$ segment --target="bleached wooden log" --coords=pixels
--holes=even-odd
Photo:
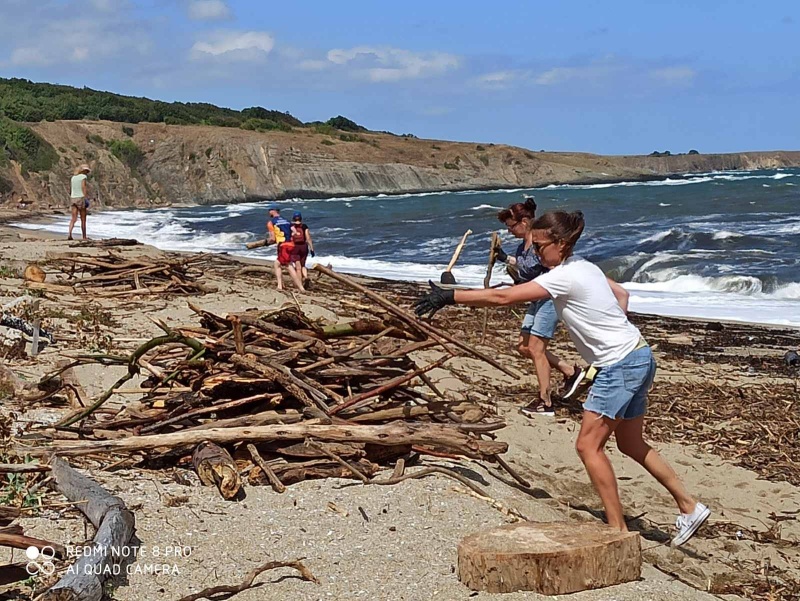
[[[251,427],[213,428],[205,430],[186,431],[157,435],[129,437],[117,440],[91,441],[58,441],[49,450],[65,456],[73,456],[107,452],[125,453],[136,451],[193,446],[205,440],[221,444],[245,442],[264,442],[282,440],[303,440],[307,438],[335,442],[361,442],[387,446],[410,445],[427,445],[475,458],[490,456],[506,452],[509,446],[505,442],[480,440],[461,432],[455,427],[437,424],[397,422],[384,425],[310,425],[305,423]],[[29,453],[36,454],[36,450],[28,449]]]
[[[94,481],[71,468],[66,461],[55,456],[50,463],[56,489],[76,505],[97,529],[89,552],[85,552],[58,582],[38,597],[35,601],[99,601],[103,595],[103,583],[113,571],[113,566],[126,556],[124,549],[129,543],[134,531],[134,515],[126,507],[120,498],[112,495]]]

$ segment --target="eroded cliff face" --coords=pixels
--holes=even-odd
[[[762,152],[716,155],[681,155],[666,157],[632,156],[602,156],[589,154],[536,152],[504,145],[461,143],[403,138],[384,134],[326,135],[305,130],[263,133],[216,127],[143,124],[125,126],[134,132],[130,137],[119,122],[68,122],[38,123],[31,127],[57,149],[61,157],[59,167],[47,173],[22,175],[13,163],[2,175],[15,189],[4,197],[14,203],[22,199],[39,209],[68,207],[68,183],[74,166],[87,161],[93,168],[91,180],[100,207],[160,206],[179,203],[211,204],[259,199],[410,193],[423,191],[534,187],[557,183],[578,183],[661,178],[670,174],[702,171],[800,166],[800,152]],[[107,143],[114,139],[133,141],[144,154],[144,159],[133,169],[112,155]]]

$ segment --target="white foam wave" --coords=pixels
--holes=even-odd
[[[728,231],[722,230],[724,231],[715,232],[712,237],[713,239],[718,240],[743,237],[745,235],[735,232]]]
[[[661,207],[669,207],[673,205],[670,203],[666,203],[660,202],[659,205]]]
[[[467,210],[483,210],[487,209],[498,210],[503,210],[504,208],[505,207],[500,207],[488,204],[482,204],[477,206],[471,207]]]

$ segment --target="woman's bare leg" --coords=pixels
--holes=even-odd
[[[643,415],[641,417],[629,420],[622,420],[616,428],[616,439],[619,450],[639,463],[663,486],[668,490],[675,500],[681,513],[689,514],[694,511],[696,503],[695,499],[689,495],[682,482],[668,462],[662,458],[658,452],[647,444],[643,439]]]
[[[86,221],[87,217],[87,211],[85,207],[80,210],[80,219],[81,223],[82,239],[85,240],[87,239]]]
[[[595,489],[600,497],[605,509],[608,525],[621,531],[627,531],[624,515],[618,492],[616,477],[612,465],[605,452],[605,445],[611,435],[618,426],[621,420],[613,420],[589,411],[584,411],[581,427],[576,443],[576,449],[585,467]]]
[[[564,360],[556,356],[550,350],[545,350],[545,354],[551,367],[557,369],[567,378],[573,376],[575,369],[575,365],[567,362]]]
[[[528,344],[529,355],[533,360],[540,392],[540,398],[546,401],[548,405],[550,404],[551,390],[550,384],[551,368],[550,363],[546,355],[546,349],[548,340],[534,335],[529,335]]]
[[[287,267],[290,277],[295,285],[300,291],[305,292],[302,281],[300,277],[300,274],[293,263],[288,263]]]
[[[283,290],[282,269],[280,262],[277,259],[274,263],[274,270],[276,281],[276,286],[277,290]]]
[[[71,207],[71,218],[68,231],[68,240],[73,240],[72,234],[74,226],[78,218],[78,208],[73,204]]]

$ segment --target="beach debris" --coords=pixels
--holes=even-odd
[[[103,248],[107,247],[124,246],[131,246],[142,245],[142,243],[135,239],[108,238],[110,239],[88,240],[83,240],[74,242],[69,246],[74,248],[97,247]]]
[[[797,351],[790,350],[785,353],[783,359],[786,365],[793,367],[800,366],[800,356]]]
[[[104,256],[95,256],[79,253],[47,253],[48,265],[59,269],[63,274],[54,284],[29,282],[27,287],[55,293],[87,294],[96,298],[125,297],[156,294],[189,294],[200,295],[216,291],[215,287],[202,284],[199,280],[204,274],[203,264],[208,256],[203,254],[184,258],[157,258],[146,256],[125,256],[114,251],[109,251]]]
[[[447,399],[426,375],[432,369],[445,367],[457,353],[447,336],[396,307],[394,313],[323,326],[309,319],[295,303],[273,310],[253,310],[221,316],[189,302],[200,323],[196,326],[171,326],[159,319],[152,320],[164,333],[144,342],[128,355],[84,354],[42,379],[54,382],[60,373],[83,363],[126,368],[110,388],[60,421],[46,446],[28,450],[33,455],[54,452],[62,456],[133,454],[147,462],[172,467],[191,454],[191,464],[204,483],[216,486],[225,499],[236,498],[242,483],[238,476],[245,473],[249,484],[268,484],[277,491],[306,478],[333,477],[355,478],[366,484],[391,484],[407,478],[437,474],[454,477],[467,487],[472,483],[440,469],[401,475],[398,479],[376,480],[377,471],[414,451],[448,457],[466,457],[492,460],[507,449],[507,444],[493,440],[490,433],[505,426],[492,407],[467,400]],[[141,398],[114,411],[112,417],[98,411],[113,396],[138,392]],[[418,365],[410,354],[437,345],[447,350]],[[136,389],[123,388],[135,375],[145,377]]]
[[[40,283],[45,281],[46,277],[46,273],[39,265],[35,264],[30,264],[25,267],[23,274],[23,278],[27,281],[38,282]]]
[[[75,504],[96,529],[91,545],[91,553],[81,554],[76,563],[59,581],[36,599],[43,601],[60,601],[64,599],[74,599],[84,601],[100,601],[104,593],[103,583],[114,572],[113,567],[126,558],[136,556],[130,545],[134,530],[134,515],[120,498],[112,495],[93,480],[72,468],[64,459],[54,457],[50,463],[53,480],[53,488]]]
[[[318,580],[313,574],[302,562],[303,558],[291,561],[270,561],[265,563],[251,571],[241,583],[237,585],[223,585],[206,588],[199,592],[181,597],[178,601],[198,601],[201,599],[227,599],[237,594],[256,586],[253,583],[256,577],[265,571],[275,569],[288,567],[297,570],[303,580],[319,584]]]

